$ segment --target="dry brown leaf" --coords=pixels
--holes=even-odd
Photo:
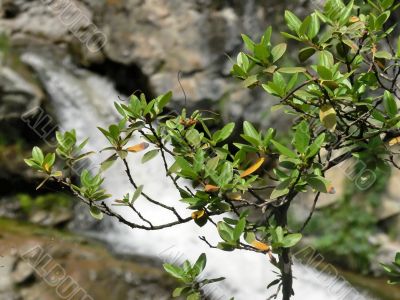
[[[244,171],[240,176],[242,178],[243,178],[253,173],[259,169],[262,165],[264,163],[265,159],[266,158],[262,157],[258,159],[257,162]]]

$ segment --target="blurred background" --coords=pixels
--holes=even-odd
[[[273,25],[275,43],[283,39],[278,33],[285,30],[283,19],[284,10],[289,9],[301,17],[318,7],[324,1],[263,0],[186,0],[0,0],[0,299],[44,300],[51,299],[92,299],[71,292],[72,287],[62,294],[24,259],[24,253],[39,249],[48,254],[75,283],[94,299],[169,299],[175,282],[164,275],[160,267],[165,257],[156,254],[169,246],[160,240],[162,247],[152,253],[145,235],[132,236],[132,243],[126,243],[127,231],[107,219],[97,222],[88,216],[87,210],[68,195],[49,187],[35,191],[41,177],[27,168],[23,160],[36,145],[48,150],[53,149],[55,130],[77,128],[78,135],[92,137],[90,147],[97,150],[103,141],[95,126],[114,122],[113,102],[125,99],[133,93],[143,92],[150,97],[172,90],[174,95],[171,109],[204,109],[218,112],[218,122],[249,120],[262,128],[273,127],[289,135],[290,119],[278,112],[271,113],[270,107],[277,103],[259,90],[247,90],[230,76],[231,61],[242,49],[241,32],[257,40],[268,25]],[[340,283],[345,279],[361,292],[360,299],[400,299],[400,288],[388,285],[379,262],[390,263],[400,247],[400,197],[397,189],[400,177],[399,171],[391,170],[377,175],[374,184],[366,190],[360,191],[342,167],[327,175],[334,183],[337,193],[322,199],[304,240],[304,246],[313,246],[324,259],[318,269],[330,270],[326,276],[340,277]],[[308,299],[357,299],[353,296],[344,297],[336,293],[329,293],[320,282],[323,277],[317,269],[309,277],[303,280]],[[238,299],[265,299],[263,291],[268,283],[262,275],[255,289],[249,280],[241,282],[247,289],[228,285],[223,300],[236,295]],[[308,214],[312,199],[306,195],[297,201],[292,213],[294,225]],[[206,250],[206,246],[191,240],[192,246],[178,250],[194,257]],[[155,196],[170,190],[154,185]],[[148,170],[144,169],[138,172],[146,184]],[[252,266],[240,276],[251,278]],[[152,174],[159,174],[158,166],[154,164]],[[123,180],[121,169],[114,177]],[[296,45],[289,45],[290,52],[295,52]],[[398,22],[398,16],[392,16],[392,23]],[[125,186],[109,182],[120,189]],[[292,62],[297,64],[297,57],[293,56]],[[155,234],[154,239],[163,239]]]

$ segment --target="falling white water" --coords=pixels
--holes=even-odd
[[[210,248],[197,237],[205,235],[212,244],[216,244],[219,240],[215,227],[208,225],[200,228],[192,222],[159,231],[149,231],[135,230],[115,222],[111,228],[96,234],[120,252],[149,256],[168,262],[180,262],[186,259],[194,260],[203,252],[207,253],[208,263],[206,269],[208,278],[224,276],[227,280],[210,286],[212,299],[229,299],[233,296],[238,300],[260,300],[273,293],[274,289],[266,291],[267,284],[276,278],[272,266],[268,261],[267,257],[246,251],[225,252]],[[51,99],[57,118],[63,129],[76,129],[79,137],[90,137],[89,148],[99,150],[106,145],[106,140],[96,128],[96,126],[106,127],[117,119],[112,102],[118,100],[118,95],[109,81],[87,71],[69,67],[67,63],[63,65],[56,64],[35,54],[30,53],[23,56],[23,61],[31,66],[38,75]],[[295,282],[294,280],[295,299],[323,300],[362,299],[372,299],[369,297],[362,296],[349,286],[344,286],[344,282],[332,276],[328,276],[306,266],[295,264],[294,268]],[[189,216],[190,212],[178,201],[180,197],[171,183],[166,179],[161,159],[155,159],[144,165],[140,164],[141,154],[130,154],[129,163],[133,171],[133,175],[138,184],[144,184],[144,191],[158,201],[176,207],[182,216]],[[117,164],[106,173],[105,188],[117,198],[132,190],[121,164]],[[150,204],[144,199],[138,199],[137,208],[156,225],[175,220],[173,215]],[[120,213],[125,217],[136,222],[141,221],[126,208],[119,208]],[[92,163],[98,163],[100,159]]]

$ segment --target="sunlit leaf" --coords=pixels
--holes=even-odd
[[[205,216],[205,210],[199,210],[194,212],[191,214],[191,218],[194,220],[197,220]]]
[[[230,200],[238,201],[242,200],[242,193],[238,192],[230,192],[226,194],[227,198]]]
[[[393,146],[399,144],[400,144],[400,136],[393,138],[388,142],[389,146]]]
[[[127,147],[127,151],[132,152],[139,152],[144,150],[148,148],[149,146],[149,144],[145,142],[144,142],[137,144],[128,148]]]
[[[277,45],[272,49],[271,53],[273,58],[273,62],[275,62],[281,58],[285,52],[287,47],[287,45],[286,43],[282,43]]]
[[[337,123],[336,116],[336,112],[334,108],[329,104],[325,104],[320,107],[319,117],[321,122],[325,128],[332,132],[335,130]]]
[[[265,159],[266,158],[262,157],[258,159],[256,163],[255,163],[247,169],[242,173],[241,173],[240,177],[243,178],[253,173],[259,169],[262,165],[264,163]]]
[[[288,27],[293,31],[298,32],[302,23],[298,17],[291,12],[287,10],[285,12],[285,20],[287,24]]]
[[[220,188],[217,186],[209,184],[208,184],[206,185],[205,186],[204,191],[207,192],[215,192],[219,191]]]
[[[262,251],[266,252],[270,250],[270,247],[266,244],[257,240],[253,240],[255,241],[251,242],[251,245],[255,248]]]
[[[91,206],[90,209],[90,213],[92,217],[98,220],[102,220],[104,216],[102,212],[101,213],[100,209],[94,206]]]

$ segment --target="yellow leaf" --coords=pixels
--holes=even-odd
[[[389,141],[389,146],[393,146],[400,143],[400,136],[393,138]]]
[[[205,192],[217,192],[220,188],[217,186],[209,184],[208,184],[206,185],[205,186]]]
[[[320,107],[320,111],[319,114],[320,120],[324,127],[328,129],[329,131],[333,132],[335,129],[337,124],[336,117],[336,112],[333,107],[329,104],[325,104]]]
[[[261,167],[265,160],[265,158],[261,157],[263,158],[259,158],[256,163],[251,166],[243,172],[240,176],[242,178],[243,178],[253,173],[259,169]]]
[[[254,248],[259,249],[257,250],[265,251],[265,252],[270,250],[270,247],[266,244],[256,240],[254,240],[251,244]]]
[[[229,200],[233,200],[238,201],[242,200],[242,194],[239,192],[229,192],[231,193],[227,193],[226,196],[227,196]]]
[[[51,171],[51,170],[50,166],[46,163],[45,165],[44,163],[44,168],[46,172],[50,173]]]
[[[200,210],[196,211],[191,214],[191,218],[194,220],[197,220],[201,218],[205,215],[205,211],[203,210]]]
[[[355,23],[361,20],[356,16],[353,16],[349,18],[349,22],[351,23]]]
[[[145,142],[141,142],[143,143],[137,144],[128,148],[127,147],[127,151],[132,152],[139,152],[144,150],[148,148],[149,146],[149,144]]]

